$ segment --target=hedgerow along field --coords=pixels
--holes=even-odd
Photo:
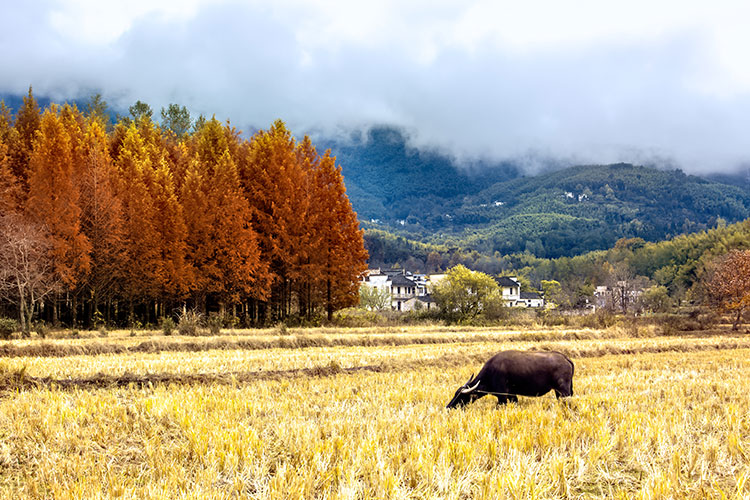
[[[429,328],[278,330],[235,331],[212,337],[166,337],[153,333],[112,332],[106,337],[9,341],[0,345],[0,498],[427,498],[750,498],[750,335],[719,331],[661,336],[655,328],[499,331],[495,329]],[[498,407],[490,396],[460,410],[444,409],[453,392],[495,352],[507,349],[558,349],[575,361],[574,397],[559,402],[552,394]]]

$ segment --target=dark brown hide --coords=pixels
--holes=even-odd
[[[488,394],[496,395],[499,404],[517,400],[517,396],[541,396],[554,389],[557,398],[573,396],[573,382],[574,366],[571,360],[561,353],[552,351],[524,352],[511,350],[498,353],[485,363],[480,372],[457,390],[447,407],[452,408],[465,405]]]

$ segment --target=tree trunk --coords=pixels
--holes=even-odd
[[[53,325],[55,328],[59,327],[59,321],[58,298],[58,294],[55,294],[52,299],[52,321]]]
[[[327,305],[327,318],[329,322],[332,321],[333,317],[332,290],[332,285],[331,280],[329,277],[326,281]]]
[[[736,316],[734,321],[732,330],[734,331],[738,330],[739,323],[740,323],[743,310],[739,309]]]

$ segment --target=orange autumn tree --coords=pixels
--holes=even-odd
[[[124,241],[125,235],[122,205],[117,195],[117,179],[116,170],[109,155],[107,138],[103,123],[95,117],[89,117],[81,142],[80,150],[81,162],[78,175],[81,197],[81,229],[90,243],[91,270],[82,278],[81,285],[84,300],[91,301],[87,319],[90,324],[93,318],[99,318],[100,313],[99,308],[102,301],[109,302],[115,298],[120,281],[124,278],[129,264],[125,259]]]
[[[30,174],[30,168],[29,164],[35,138],[41,122],[40,110],[37,102],[33,95],[31,86],[29,88],[28,95],[23,98],[23,103],[16,115],[14,124],[15,134],[14,141],[8,144],[10,148],[11,162],[11,168],[16,177],[18,178],[24,191],[28,191],[28,178]]]
[[[332,319],[334,310],[356,305],[359,299],[359,278],[366,269],[367,252],[364,246],[363,232],[359,227],[358,219],[347,196],[340,167],[335,164],[335,157],[331,157],[329,149],[318,161],[314,162],[312,200],[313,214],[310,221],[311,231],[315,235],[316,261],[319,273],[316,280],[318,295],[325,306],[328,319]]]
[[[293,293],[295,285],[301,277],[300,263],[307,260],[308,247],[307,240],[307,206],[309,199],[306,193],[308,180],[297,158],[295,140],[282,121],[278,119],[268,131],[259,131],[245,148],[241,172],[243,186],[253,209],[252,222],[260,237],[260,245],[264,260],[268,262],[272,280],[270,303],[273,315],[282,319],[290,315],[296,299]]]
[[[119,149],[119,155],[115,162],[117,170],[117,195],[122,205],[125,261],[127,262],[127,269],[121,284],[123,296],[129,305],[129,315],[132,319],[135,312],[135,306],[153,300],[158,296],[161,259],[159,248],[159,235],[155,226],[155,211],[150,189],[154,182],[154,169],[144,141],[135,125],[131,124],[127,129]]]
[[[121,119],[108,135],[102,115],[91,106],[87,116],[71,105],[49,107],[42,114],[30,91],[16,117],[0,103],[0,216],[16,214],[16,227],[34,227],[44,259],[52,273],[43,301],[24,301],[24,322],[42,309],[75,325],[80,317],[87,326],[106,318],[123,325],[125,321],[151,323],[189,302],[211,310],[239,306],[249,321],[284,319],[295,314],[309,318],[354,303],[357,274],[365,262],[359,229],[331,154],[320,157],[308,137],[298,143],[281,120],[246,141],[240,132],[215,120],[198,119],[192,133],[180,137],[160,128],[151,119],[143,102],[132,119]],[[2,307],[23,308],[7,296]]]
[[[195,274],[193,267],[186,259],[188,232],[183,208],[178,198],[173,176],[166,159],[162,158],[159,163],[153,177],[153,182],[150,187],[153,205],[153,226],[158,236],[157,245],[159,263],[158,288],[157,297],[161,300],[156,306],[158,316],[163,316],[167,314],[165,308],[166,304],[185,298],[194,284]]]
[[[365,270],[367,255],[356,217],[346,196],[340,171],[328,152],[321,158],[307,136],[298,145],[284,124],[279,120],[267,131],[258,132],[247,147],[242,179],[254,209],[254,221],[261,236],[261,247],[270,264],[274,279],[272,306],[277,317],[284,318],[294,311],[309,318],[317,310],[323,309],[330,319],[335,310],[358,303],[358,275]]]
[[[150,167],[144,170],[144,178],[151,200],[149,217],[156,235],[154,242],[156,258],[155,281],[154,285],[156,292],[154,297],[156,301],[154,310],[157,317],[167,314],[166,306],[176,301],[185,299],[194,284],[195,275],[194,270],[186,258],[188,230],[186,224],[184,210],[179,200],[176,180],[173,174],[173,162],[168,142],[158,127],[148,117],[141,117],[137,122],[138,131],[143,139]]]
[[[6,214],[15,213],[21,211],[23,204],[24,194],[19,180],[12,170],[11,145],[15,141],[16,132],[12,125],[12,118],[8,109],[2,101],[0,101],[0,214]]]
[[[73,160],[75,147],[58,113],[58,108],[53,105],[43,113],[30,158],[29,195],[26,211],[29,217],[46,228],[50,246],[50,252],[54,268],[66,289],[73,290],[78,281],[90,268],[90,244],[81,228],[80,188],[76,183]]]
[[[732,330],[737,330],[742,317],[743,312],[750,308],[750,250],[732,250],[727,254],[716,259],[710,266],[704,283],[704,287],[708,301],[721,312],[727,312],[734,315]]]
[[[256,232],[251,225],[251,215],[250,206],[242,190],[236,165],[231,155],[225,130],[214,117],[198,131],[191,143],[192,155],[182,187],[181,200],[185,209],[186,222],[188,230],[187,247],[187,258],[195,270],[194,293],[197,304],[201,310],[205,310],[206,299],[212,295],[217,298],[223,310],[229,304],[236,305],[245,297],[265,300],[268,290],[268,278],[267,263],[262,261]]]

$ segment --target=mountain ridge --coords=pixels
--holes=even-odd
[[[351,201],[365,229],[382,231],[369,238],[370,245],[385,232],[417,242],[463,249],[489,255],[528,252],[539,257],[555,258],[610,248],[620,238],[642,238],[647,241],[661,241],[678,235],[709,229],[723,222],[733,223],[750,217],[750,192],[740,177],[725,175],[711,179],[686,173],[674,168],[665,169],[622,163],[603,165],[577,165],[553,169],[534,175],[525,175],[521,167],[510,162],[484,165],[489,175],[483,176],[480,168],[471,173],[453,165],[446,156],[409,150],[405,136],[395,129],[377,129],[365,141],[344,146],[330,145],[342,168]]]

